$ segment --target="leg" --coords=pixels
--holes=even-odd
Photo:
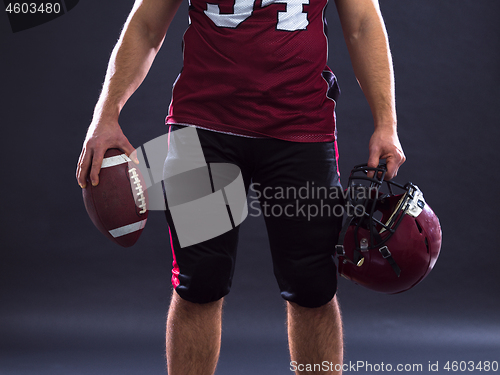
[[[342,326],[339,306],[335,296],[328,304],[315,308],[310,308],[302,307],[294,303],[288,302],[287,316],[288,328],[289,344],[291,359],[294,363],[313,366],[317,364],[316,368],[312,367],[314,371],[306,374],[341,374],[343,371],[336,371],[335,368],[337,364],[337,370],[341,370],[343,358],[343,345]],[[297,375],[307,373],[302,371],[296,371]],[[328,363],[328,366],[320,366],[324,363]]]
[[[337,270],[332,254],[332,250],[337,242],[342,225],[342,215],[338,209],[345,207],[337,169],[335,143],[286,143],[274,141],[265,150],[261,150],[263,164],[255,173],[254,180],[260,184],[252,187],[258,194],[267,227],[275,275],[283,298],[288,301],[288,330],[291,358],[298,366],[297,374],[341,374],[341,366],[343,357],[342,326],[338,304],[335,295],[337,287]]]
[[[169,375],[211,375],[215,372],[220,350],[221,333],[222,299],[217,301],[204,304],[197,304],[184,300],[174,291],[173,293],[167,321],[166,346],[167,367]]]
[[[166,346],[168,375],[212,375],[215,371],[220,351],[221,331],[221,321],[223,298],[230,290],[235,265],[239,226],[218,236],[198,243],[199,238],[194,237],[193,245],[181,247],[172,212],[168,207],[169,199],[166,203],[167,209],[165,213],[169,226],[173,256],[172,283],[175,289],[173,293],[167,321]],[[225,181],[228,177],[224,169],[210,168],[204,181],[184,181],[181,185],[174,183],[176,178],[207,164],[228,163],[238,166],[242,173],[247,191],[250,180],[250,176],[244,167],[241,157],[243,138],[230,135],[197,129],[194,135],[192,131],[185,132],[183,126],[170,126],[168,156],[164,165],[164,193],[174,201],[180,197],[182,202],[186,199],[191,200],[212,194],[216,188],[216,181]],[[193,233],[202,228],[191,223],[189,227]],[[210,187],[201,194],[200,186]],[[185,223],[187,216],[180,221]],[[225,206],[223,211],[228,214]]]

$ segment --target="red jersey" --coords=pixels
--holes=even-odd
[[[218,4],[208,3],[204,0],[191,0],[189,8],[190,24],[183,38],[184,67],[174,86],[167,123],[189,125],[216,131],[252,137],[269,137],[298,142],[325,142],[335,140],[335,101],[338,90],[335,77],[326,65],[328,49],[324,18],[324,10],[328,0],[213,0]]]

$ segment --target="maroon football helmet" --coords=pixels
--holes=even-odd
[[[341,275],[357,284],[379,292],[394,294],[408,290],[422,281],[435,265],[440,251],[442,235],[439,221],[436,215],[425,201],[422,193],[416,185],[408,183],[404,186],[391,181],[385,181],[389,193],[381,192],[386,170],[385,164],[375,168],[370,168],[366,165],[357,165],[351,172],[347,194],[347,219],[340,234],[336,252],[339,260],[337,269]],[[400,194],[393,193],[394,188],[401,190]],[[368,172],[374,172],[374,177],[368,177]]]

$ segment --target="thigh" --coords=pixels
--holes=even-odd
[[[240,168],[243,178],[241,189],[248,188],[249,178],[245,169],[239,161],[240,158],[234,143],[238,141],[237,137],[192,128],[187,132],[178,132],[187,128],[174,126],[169,134],[169,149],[164,168],[164,188],[167,205],[166,216],[169,228],[174,261],[172,276],[172,284],[181,297],[192,302],[201,303],[211,302],[220,299],[229,292],[234,271],[238,238],[239,225],[234,225],[229,207],[217,183],[221,176],[215,176],[216,165],[236,166],[236,169]],[[201,203],[205,198],[219,197],[219,205],[205,205]],[[218,235],[212,235],[214,228]]]
[[[261,210],[266,222],[272,255],[275,275],[279,284],[283,298],[307,307],[317,307],[329,302],[336,292],[337,273],[333,257],[334,250],[342,224],[343,206],[342,192],[337,169],[337,158],[334,143],[295,143],[290,144],[279,142],[273,148],[273,152],[268,154],[265,162],[260,165],[251,188],[255,190],[261,205]]]

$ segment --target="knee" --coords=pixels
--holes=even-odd
[[[179,272],[176,276],[178,280],[175,290],[180,297],[185,300],[193,303],[204,304],[219,300],[229,293],[231,285],[234,268],[232,258],[219,255],[211,255],[202,258],[195,264],[191,264],[185,267],[180,267]]]
[[[182,316],[186,317],[190,317],[201,316],[206,313],[212,311],[222,311],[224,297],[214,301],[206,303],[197,303],[189,301],[183,298],[174,290],[172,296],[170,305],[170,309],[178,311]]]
[[[326,313],[329,314],[333,311],[341,313],[340,312],[336,294],[335,296],[325,303],[319,306],[311,307],[303,306],[291,301],[287,301],[287,310],[295,314],[300,315],[307,315],[316,316],[314,315],[320,316]]]
[[[320,287],[314,290],[297,288],[292,292],[281,292],[282,297],[290,303],[299,308],[310,309],[320,308],[325,306],[329,304],[334,298],[336,293],[336,283],[335,286],[330,285]]]
[[[328,265],[320,270],[308,269],[298,269],[294,271],[293,269],[278,273],[276,275],[281,292],[281,296],[286,300],[301,307],[310,308],[317,308],[325,305],[334,299],[337,289],[337,277],[335,264]]]

